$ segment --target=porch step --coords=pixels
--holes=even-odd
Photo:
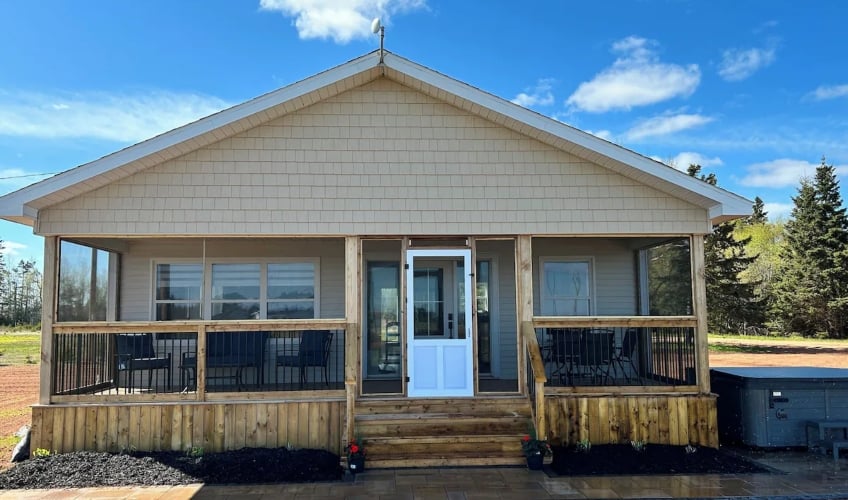
[[[521,449],[521,440],[531,426],[531,413],[529,401],[524,397],[505,397],[499,398],[453,399],[400,399],[375,401],[361,400],[357,402],[355,418],[355,431],[367,451],[367,467],[375,468],[478,465],[517,465],[525,463]]]

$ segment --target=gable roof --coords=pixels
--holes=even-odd
[[[707,183],[647,157],[522,107],[389,52],[385,52],[381,62],[380,51],[375,51],[303,80],[201,119],[0,197],[0,218],[33,226],[39,210],[83,194],[151,167],[298,110],[383,76],[418,91],[645,184],[708,210],[711,221],[715,223],[751,214],[751,201]]]

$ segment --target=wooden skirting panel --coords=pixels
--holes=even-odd
[[[549,437],[554,444],[571,445],[586,440],[593,444],[628,443],[632,441],[642,441],[646,443],[678,445],[690,444],[718,448],[716,397],[712,395],[657,395],[640,396],[616,395],[547,396],[545,400],[545,407]]]
[[[342,429],[345,411],[345,400],[332,401],[164,404],[126,404],[71,406],[33,406],[32,411],[32,451],[41,448],[59,453],[84,450],[118,452],[125,450],[153,451],[166,450],[187,450],[197,446],[205,452],[213,452],[251,447],[285,447],[325,449],[340,455],[342,451]]]

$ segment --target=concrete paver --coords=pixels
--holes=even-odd
[[[759,451],[739,451],[776,471],[772,474],[732,474],[564,477],[549,477],[544,473],[521,468],[479,467],[474,468],[371,470],[342,482],[321,483],[253,485],[201,485],[146,487],[95,488],[49,490],[20,490],[0,491],[0,500],[53,498],[58,499],[104,498],[127,499],[266,499],[279,498],[320,500],[324,499],[365,500],[415,500],[438,499],[461,500],[483,499],[608,498],[813,498],[848,499],[848,460],[842,459],[835,462],[828,456],[796,451],[765,452]]]

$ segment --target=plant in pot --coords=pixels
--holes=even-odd
[[[551,454],[551,448],[547,441],[538,439],[533,430],[522,438],[522,449],[526,458],[528,469],[533,470],[541,470],[544,462],[544,457]]]
[[[347,456],[348,469],[354,474],[365,471],[365,457],[366,455],[364,446],[361,445],[359,439],[354,439],[349,442],[345,448]]]

